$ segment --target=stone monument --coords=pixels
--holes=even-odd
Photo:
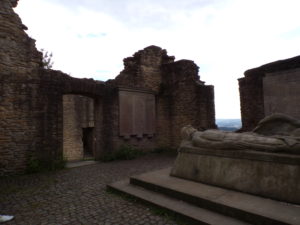
[[[170,175],[182,178],[240,191],[288,202],[300,204],[300,121],[282,114],[274,114],[262,120],[252,132],[241,133],[237,133],[215,130],[198,131],[191,126],[182,127],[182,140],[177,158]]]

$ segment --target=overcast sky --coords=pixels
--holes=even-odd
[[[237,78],[242,77],[245,70],[273,61],[293,57],[300,54],[300,0],[294,0],[20,0],[16,11],[20,16],[24,24],[29,28],[28,33],[31,37],[37,40],[37,49],[43,48],[53,53],[54,69],[60,70],[75,77],[86,77],[104,81],[115,77],[123,68],[123,59],[150,45],[156,45],[167,50],[169,55],[174,55],[177,59],[191,59],[200,67],[200,79],[215,86],[216,118],[240,118],[240,108]]]

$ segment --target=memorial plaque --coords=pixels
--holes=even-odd
[[[135,95],[134,97],[134,101],[133,108],[134,106],[133,113],[133,135],[137,135],[137,137],[142,138],[144,133],[145,121],[146,120],[145,115],[146,106],[145,108],[146,101],[145,100],[145,95],[138,93],[140,94]]]
[[[120,122],[119,129],[120,135],[126,137],[124,138],[129,138],[130,136],[133,132],[133,116],[132,118],[133,110],[133,97],[130,93],[124,92],[120,92],[119,95],[119,115],[120,113],[119,120],[119,124]]]
[[[154,95],[148,95],[146,99],[146,116],[145,133],[148,134],[150,136],[152,136],[155,132],[155,99]]]
[[[264,102],[265,116],[270,115],[274,113],[283,113],[291,116],[295,118],[300,119],[300,108],[299,104],[300,100],[300,69],[291,70],[266,74],[263,80]]]
[[[127,138],[134,135],[141,139],[145,135],[152,137],[155,131],[155,96],[150,93],[141,92],[126,90],[119,90],[119,109],[120,117],[119,115],[120,121],[119,130],[120,136]]]

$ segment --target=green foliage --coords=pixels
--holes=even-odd
[[[52,166],[52,170],[55,170],[64,169],[66,165],[67,161],[65,158],[61,157],[53,161]]]
[[[156,153],[171,152],[175,152],[175,150],[169,147],[161,146],[159,147],[158,147],[152,150],[154,151],[151,152]]]
[[[140,151],[142,150],[137,149],[132,146],[128,145],[122,145],[116,152],[110,153],[106,155],[102,158],[102,161],[106,161],[121,160],[129,160],[134,159],[142,155],[144,155],[144,152]]]
[[[63,157],[55,159],[56,160],[40,160],[33,156],[30,156],[27,165],[26,172],[29,173],[35,173],[48,171],[52,171],[65,168],[66,162],[66,161]]]
[[[29,173],[36,173],[42,171],[43,167],[42,169],[42,166],[41,162],[37,159],[33,157],[30,157],[30,158],[28,162],[26,172]]]
[[[47,51],[43,49],[39,50],[41,51],[43,56],[42,60],[43,68],[47,69],[51,69],[53,65],[52,57],[53,55],[50,51],[50,53]]]

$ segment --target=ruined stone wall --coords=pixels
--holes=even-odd
[[[148,151],[154,149],[156,146],[156,136],[149,137],[148,135],[143,135],[141,138],[136,135],[130,135],[128,138],[120,134],[120,118],[119,95],[120,89],[114,86],[110,86],[110,88],[107,88],[107,92],[104,96],[103,101],[104,108],[103,106],[103,148],[102,155],[108,154],[119,149],[123,146],[131,146],[142,151]],[[136,91],[136,89],[131,89],[132,91]]]
[[[3,74],[15,73],[16,74],[23,74],[29,76],[33,76],[37,74],[32,71],[41,66],[42,60],[42,54],[36,50],[35,45],[35,40],[31,39],[25,32],[26,26],[22,24],[22,22],[18,15],[13,11],[13,7],[15,7],[18,1],[6,0],[1,0],[0,3],[0,69],[0,73]]]
[[[95,135],[97,139],[94,144],[100,152],[102,142],[101,133],[102,117],[101,113],[102,107],[100,100],[103,93],[103,82],[100,82],[88,79],[79,79],[73,78],[59,71],[45,70],[42,67],[42,54],[37,51],[34,40],[28,37],[24,30],[25,28],[17,14],[13,11],[12,7],[16,6],[17,1],[0,0],[0,5],[0,156],[0,175],[6,175],[26,172],[27,167],[37,163],[42,166],[51,167],[56,162],[62,159],[63,147],[63,115],[62,98],[63,94],[81,94],[92,97],[97,100],[97,105],[94,109],[99,113],[94,120],[97,125],[98,134]],[[94,156],[99,157],[98,152]]]
[[[24,31],[25,27],[18,16],[11,8],[16,6],[17,1],[12,1],[4,0],[0,2],[0,107],[0,156],[0,175],[24,172],[31,160],[36,160],[37,158],[41,161],[55,158],[61,149],[57,142],[61,133],[61,121],[58,115],[62,109],[60,104],[53,104],[53,101],[57,103],[60,96],[57,90],[60,86],[55,80],[49,81],[47,76],[41,76],[42,70],[40,67],[42,60],[41,54],[36,50],[34,40],[28,37]]]
[[[262,80],[262,76],[264,75],[259,74],[251,76],[247,76],[244,78],[239,79],[240,103],[241,110],[242,126],[242,130],[247,131],[254,129],[254,128],[261,119],[265,117],[264,108],[263,89]]]
[[[95,105],[96,114],[95,115],[94,123],[98,126],[94,146],[98,151],[102,151],[102,108],[101,91],[102,85],[92,80],[85,80],[72,78],[67,75],[57,71],[46,70],[40,69],[36,79],[30,79],[26,76],[16,74],[4,75],[0,76],[0,146],[0,175],[6,175],[20,173],[24,172],[31,162],[38,162],[45,166],[51,166],[54,162],[62,159],[63,153],[63,94],[86,94],[93,97],[98,101]],[[82,127],[92,124],[86,121],[82,121]],[[96,152],[95,157],[99,158],[100,153]]]
[[[160,47],[154,46],[150,46],[146,48],[135,53],[133,57],[129,57],[124,59],[124,69],[115,79],[114,83],[119,86],[123,86],[127,87],[138,88],[149,90],[156,92],[158,92],[160,87],[162,77],[161,76],[161,65],[175,61],[173,56],[168,56],[166,50],[161,49]]]
[[[0,161],[0,174],[7,174],[25,171],[26,167],[33,161],[37,160],[46,164],[48,162],[57,158],[62,152],[60,136],[62,138],[62,106],[60,102],[61,95],[59,89],[61,85],[58,80],[52,79],[50,81],[49,77],[38,74],[39,79],[29,79],[25,76],[16,74],[11,74],[8,76],[1,76],[0,89],[1,98],[0,101],[0,114],[1,118],[0,123],[1,134],[0,136],[1,142],[0,155],[4,157]]]
[[[154,137],[134,138],[127,140],[119,137],[117,133],[111,135],[115,138],[113,143],[123,143],[132,144],[136,146],[142,146],[149,149],[158,147],[169,148],[176,148],[180,140],[180,129],[184,126],[190,124],[198,128],[215,128],[214,96],[213,87],[204,85],[204,82],[199,80],[198,71],[198,67],[191,61],[185,60],[174,62],[174,57],[168,56],[166,51],[156,46],[149,46],[143,50],[139,51],[132,57],[126,58],[124,61],[125,68],[115,80],[108,81],[108,84],[118,87],[125,87],[138,88],[154,92],[156,96],[156,132]],[[118,120],[119,115],[118,98],[115,97],[113,109],[114,121]],[[118,123],[111,129],[111,131],[118,131]]]
[[[300,99],[300,68],[294,69],[277,72],[271,73],[266,73],[263,82],[264,102],[265,116],[270,115],[274,113],[283,113],[293,117],[300,120],[300,105],[299,107]]]
[[[253,129],[261,119],[270,114],[276,112],[280,113],[293,114],[292,116],[298,117],[295,112],[299,110],[289,109],[286,105],[293,105],[297,108],[297,104],[295,104],[298,95],[297,92],[299,85],[299,79],[297,74],[289,75],[291,72],[300,67],[300,56],[295,57],[270,63],[264,65],[253,69],[247,70],[244,77],[239,79],[240,101],[241,105],[242,127],[242,131],[248,131]],[[272,74],[277,77],[277,81],[274,80],[270,83],[270,77]],[[278,102],[284,102],[281,106],[277,105]],[[287,92],[283,92],[285,88]],[[277,96],[276,100],[273,99]]]
[[[63,151],[65,159],[69,161],[76,160],[82,160],[84,156],[83,136],[83,132],[82,128],[88,128],[86,127],[94,128],[94,103],[93,99],[84,96],[78,95],[64,95],[63,98]]]
[[[181,140],[180,131],[183,126],[191,125],[198,129],[216,128],[215,121],[214,98],[214,91],[213,86],[206,86],[203,82],[199,80],[198,71],[198,66],[193,61],[187,60],[181,60],[176,62],[163,65],[163,70],[162,97],[167,105],[167,112],[162,112],[161,120],[159,121],[163,124],[167,124],[169,120],[169,129],[170,147],[177,148]],[[166,142],[165,135],[159,135],[159,142],[164,143]],[[160,127],[159,130],[165,132],[164,127]],[[164,107],[162,104],[160,108]]]
[[[174,57],[168,56],[165,50],[155,46],[150,46],[128,58],[124,59],[125,68],[116,79],[105,82],[95,81],[91,79],[81,79],[73,78],[59,71],[48,70],[42,69],[42,55],[35,47],[35,42],[24,31],[25,27],[18,16],[14,12],[12,7],[16,6],[17,0],[0,0],[0,156],[0,175],[22,173],[33,163],[37,162],[43,166],[52,167],[54,163],[62,159],[63,153],[63,95],[69,94],[80,95],[93,98],[94,104],[94,119],[93,146],[95,159],[99,159],[108,152],[114,151],[124,144],[129,144],[141,149],[152,149],[156,147],[175,147],[179,140],[178,136],[181,126],[191,124],[197,127],[209,128],[214,127],[213,88],[205,85],[198,78],[196,66],[192,63],[174,62]],[[119,91],[122,86],[128,88],[154,93],[156,102],[156,130],[154,136],[133,137],[125,140],[119,133],[120,110],[119,105]],[[79,113],[75,108],[72,115]],[[167,64],[166,69],[162,69]]]

